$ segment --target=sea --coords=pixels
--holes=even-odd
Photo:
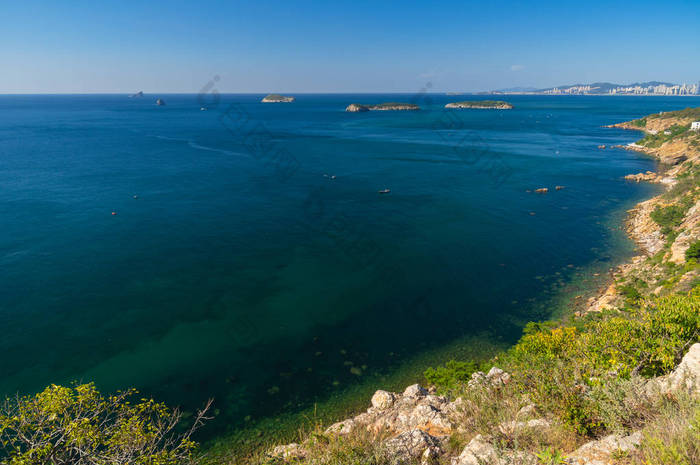
[[[518,340],[525,323],[560,315],[558,297],[568,291],[572,300],[603,284],[609,269],[635,252],[622,227],[626,209],[660,191],[657,186],[626,182],[623,175],[655,169],[653,159],[614,146],[635,141],[641,134],[603,126],[654,113],[697,105],[694,97],[572,96],[501,96],[515,106],[512,110],[447,110],[446,102],[494,98],[480,95],[404,94],[297,94],[295,103],[260,103],[263,94],[89,95],[0,95],[0,395],[32,394],[51,384],[94,382],[103,393],[132,388],[190,413],[213,397],[212,434],[235,431],[263,420],[343,400],[348,392],[370,392],[420,378],[427,365],[461,356],[459,350],[485,356]],[[348,103],[416,102],[420,111],[345,112]]]

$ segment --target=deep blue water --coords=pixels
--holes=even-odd
[[[623,182],[622,175],[654,168],[652,161],[623,150],[598,150],[596,146],[631,142],[639,135],[600,126],[698,103],[692,98],[510,96],[514,111],[442,110],[443,104],[463,97],[418,96],[421,112],[344,113],[346,104],[411,100],[409,95],[300,95],[294,104],[261,104],[257,95],[225,95],[202,111],[197,95],[164,95],[167,106],[154,106],[155,95],[133,100],[121,95],[68,96],[0,96],[0,393],[33,392],[52,382],[94,381],[106,391],[135,386],[166,401],[191,407],[213,396],[224,422],[235,427],[247,414],[254,417],[307,405],[371,374],[389,372],[396,363],[464,336],[487,330],[507,341],[516,339],[525,320],[548,317],[548,309],[536,306],[591,263],[608,264],[632,249],[620,231],[614,231],[625,208],[652,193],[653,187]],[[526,192],[539,187],[551,188],[546,196]]]

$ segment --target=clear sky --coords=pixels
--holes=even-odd
[[[179,1],[79,0],[45,1],[24,0],[0,4],[0,93],[131,92],[196,92],[215,75],[221,76],[217,86],[221,92],[416,92],[430,81],[435,91],[474,91],[516,86],[546,87],[565,84],[604,81],[624,83],[649,80],[692,83],[700,81],[700,0],[634,1],[459,1],[341,1]]]

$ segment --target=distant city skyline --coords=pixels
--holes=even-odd
[[[580,4],[546,1],[529,4],[506,0],[496,3],[448,1],[427,3],[408,0],[401,2],[342,1],[333,3],[309,1],[284,2],[280,0],[249,2],[213,0],[202,5],[182,0],[142,2],[109,0],[98,4],[75,0],[58,3],[35,0],[4,4],[0,22],[1,93],[186,93],[197,92],[216,75],[218,91],[234,93],[416,92],[430,82],[432,92],[481,92],[514,87],[552,88],[569,83],[613,82],[622,84],[655,80],[692,85],[700,81],[700,50],[697,30],[700,14],[696,1],[676,0],[663,3],[640,0],[633,3],[592,0],[583,9]]]

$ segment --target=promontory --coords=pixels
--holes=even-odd
[[[277,94],[270,94],[266,96],[262,99],[263,104],[264,103],[290,103],[295,101],[295,97],[291,96],[284,96]]]
[[[445,104],[445,108],[472,109],[512,109],[513,105],[507,102],[502,101],[488,100],[484,100],[480,101],[464,101]]]
[[[354,103],[349,105],[346,109],[347,112],[355,112],[378,111],[411,111],[420,110],[419,106],[415,104],[403,103],[390,102],[388,103],[384,103],[373,105],[367,105]]]

